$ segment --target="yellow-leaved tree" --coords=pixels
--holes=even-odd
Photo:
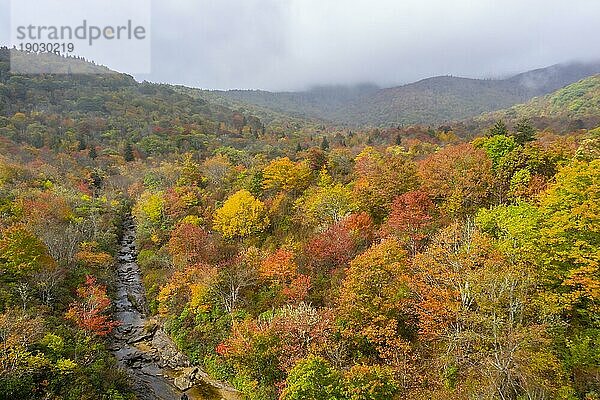
[[[555,181],[540,198],[540,203],[543,220],[541,231],[540,246],[546,255],[540,257],[548,274],[549,283],[553,287],[556,298],[552,300],[552,304],[559,304],[571,319],[577,320],[579,326],[593,325],[600,310],[600,235],[600,159],[589,162],[575,161],[563,167],[555,177]]]
[[[288,192],[301,192],[310,184],[311,172],[310,167],[306,161],[295,163],[286,157],[276,159],[270,162],[263,171],[264,180],[263,187],[268,190],[280,190]]]
[[[220,209],[216,210],[214,217],[214,229],[222,233],[223,237],[228,239],[239,238],[244,238],[262,231],[267,227],[269,222],[265,205],[261,201],[257,199],[247,190],[240,190],[228,198]]]

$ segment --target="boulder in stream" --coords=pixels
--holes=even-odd
[[[197,367],[188,367],[182,369],[177,377],[174,378],[174,385],[181,391],[185,391],[189,389],[194,386],[195,382],[196,376],[198,369]]]

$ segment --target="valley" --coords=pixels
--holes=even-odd
[[[217,399],[236,400],[240,398],[233,389],[216,382],[213,387],[206,374],[197,367],[192,367],[186,356],[180,353],[164,331],[157,320],[149,320],[144,288],[142,284],[139,267],[134,263],[137,256],[134,243],[135,233],[133,219],[127,219],[124,224],[122,246],[118,253],[118,257],[115,308],[115,319],[121,323],[115,330],[112,348],[116,358],[132,379],[134,391],[140,400],[179,400],[184,391],[191,400],[210,400]]]
[[[600,347],[598,251],[600,247],[600,83],[594,64],[566,64],[496,80],[438,77],[384,90],[370,85],[313,89],[306,92],[216,91],[140,81],[81,59],[26,54],[33,68],[51,62],[69,73],[20,75],[10,73],[10,49],[0,51],[0,400],[180,400],[184,395],[193,400],[342,400],[533,399],[594,400],[600,392],[598,353]]]

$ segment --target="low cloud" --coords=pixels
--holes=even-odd
[[[406,83],[433,75],[453,75],[473,77],[495,77],[572,60],[600,59],[596,28],[600,2],[592,0],[427,0],[176,0],[170,1],[154,0],[152,12],[152,73],[135,78],[214,89],[255,88],[271,90],[294,90],[322,84],[350,84],[369,82],[384,86]],[[7,12],[2,11],[0,17],[0,40],[7,41]],[[8,0],[0,0],[1,10],[8,10]]]

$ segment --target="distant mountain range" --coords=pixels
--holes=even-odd
[[[505,79],[489,80],[452,77],[435,77],[399,87],[382,89],[372,85],[318,87],[305,92],[227,91],[210,91],[180,86],[137,82],[129,75],[118,73],[78,58],[66,58],[46,54],[38,55],[15,52],[13,56],[23,60],[33,72],[52,66],[64,74],[15,75],[9,72],[10,66],[9,49],[0,48],[0,130],[15,113],[42,113],[92,121],[85,138],[88,142],[105,143],[106,139],[97,125],[94,118],[105,118],[117,134],[113,140],[148,141],[157,134],[177,137],[182,133],[172,124],[184,124],[184,129],[199,135],[195,140],[205,146],[205,134],[223,139],[223,135],[239,140],[245,135],[251,138],[268,128],[277,132],[320,132],[329,127],[361,127],[368,126],[385,127],[417,124],[434,127],[447,124],[463,135],[477,134],[500,118],[510,125],[522,118],[530,119],[539,129],[549,128],[560,132],[600,126],[600,63],[576,64],[562,64],[523,73]]]
[[[409,84],[390,88],[379,88],[372,85],[319,87],[303,92],[272,92],[256,90],[196,91],[196,96],[234,106],[246,106],[255,107],[264,112],[281,113],[301,118],[313,119],[352,126],[384,126],[418,124],[434,124],[473,117],[483,113],[506,108],[552,92],[565,86],[600,72],[600,63],[571,63],[555,65],[522,73],[505,79],[475,79],[447,76],[433,77]]]

